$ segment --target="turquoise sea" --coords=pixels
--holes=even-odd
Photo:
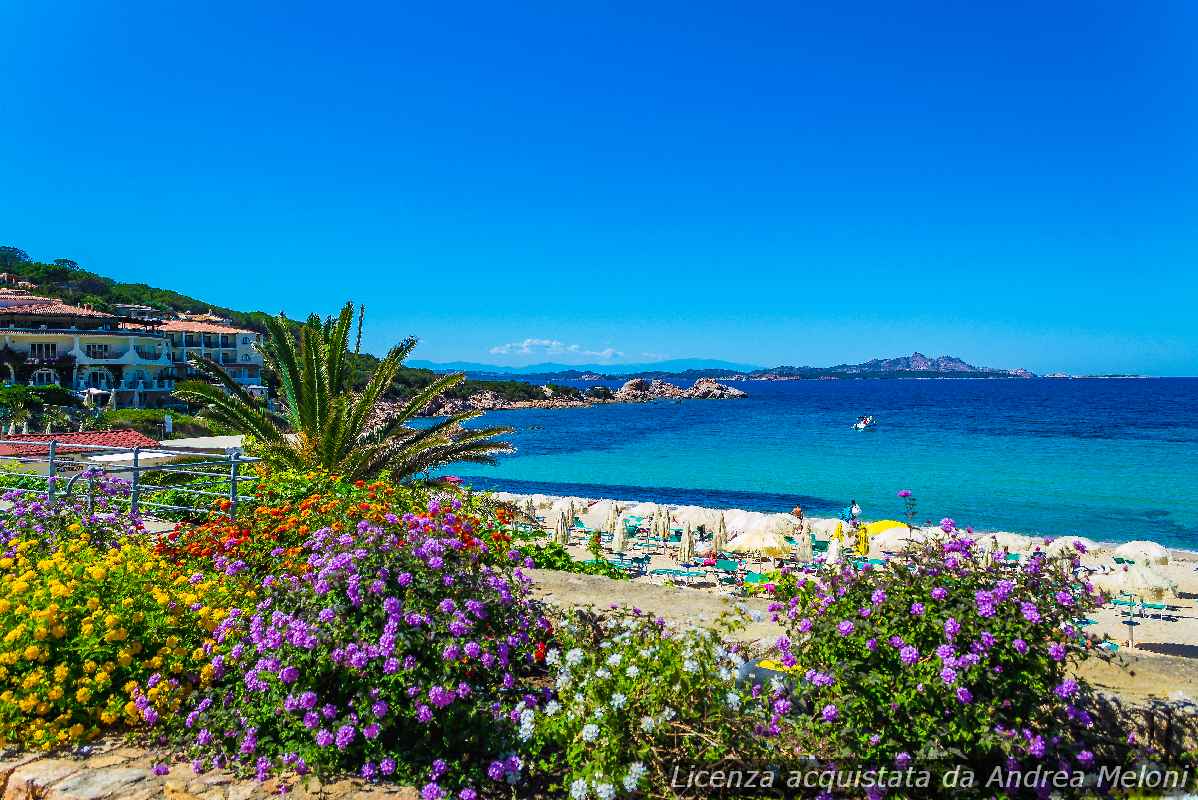
[[[898,489],[910,489],[918,499],[920,520],[952,516],[961,526],[1051,535],[1078,534],[1109,542],[1147,537],[1169,546],[1198,550],[1198,379],[1028,380],[859,380],[737,383],[751,395],[746,400],[664,402],[571,409],[502,411],[487,415],[485,422],[512,426],[518,452],[495,467],[461,465],[458,470],[475,487],[779,511],[801,504],[815,516],[830,516],[855,498],[868,518],[902,517]],[[858,432],[850,427],[858,415],[869,413],[880,420],[876,431]]]

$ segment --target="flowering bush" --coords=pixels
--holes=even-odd
[[[526,579],[505,555],[498,560],[461,513],[460,501],[445,505],[432,500],[423,514],[385,512],[377,520],[368,508],[348,531],[325,526],[313,532],[303,546],[305,570],[267,575],[262,579],[263,599],[253,607],[233,609],[216,633],[209,666],[218,682],[192,700],[182,727],[197,770],[219,765],[259,775],[353,770],[366,778],[420,780],[425,798],[441,797],[449,786],[468,799],[484,783],[518,778],[522,764],[514,752],[516,726],[506,713],[518,700],[516,689],[544,651],[548,625],[526,600]],[[222,555],[213,563],[235,565]]]
[[[544,702],[527,702],[519,710],[519,736],[541,758],[542,776],[553,795],[602,800],[664,784],[674,763],[689,760],[716,761],[746,759],[765,752],[771,735],[779,732],[771,703],[778,700],[777,714],[789,711],[789,702],[777,686],[774,695],[762,692],[762,687],[744,688],[737,685],[737,671],[745,659],[721,643],[732,625],[677,631],[636,611],[614,613],[604,619],[576,610],[557,628],[556,647],[546,655],[554,685]]]
[[[875,764],[903,766],[913,759],[959,753],[983,761],[1034,762],[1047,759],[1084,766],[1094,758],[1084,742],[1090,719],[1078,702],[1087,687],[1067,676],[1066,666],[1086,648],[1075,622],[1097,605],[1097,595],[1071,577],[1076,559],[1035,557],[1019,567],[975,549],[973,541],[957,535],[950,520],[945,520],[946,538],[913,548],[881,569],[844,568],[798,579],[799,591],[787,602],[771,606],[789,632],[777,642],[784,664],[804,671],[800,695],[807,712],[796,723],[811,751],[833,759],[850,755]]]
[[[120,723],[139,726],[173,710],[201,676],[202,645],[222,618],[226,586],[203,580],[190,583],[172,565],[155,556],[127,517],[88,512],[71,504],[18,496],[1,521],[5,545],[0,571],[0,746],[49,748],[94,738],[103,728]]]

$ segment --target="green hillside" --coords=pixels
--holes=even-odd
[[[89,304],[100,310],[111,312],[116,304],[138,304],[176,312],[202,313],[210,310],[231,320],[238,325],[256,330],[264,330],[262,319],[268,315],[259,311],[245,312],[217,306],[172,290],[153,287],[146,284],[120,282],[84,269],[71,259],[57,259],[49,263],[35,261],[18,247],[0,246],[0,271],[15,274],[37,286],[37,293],[56,298],[75,305]]]
[[[176,312],[202,313],[210,310],[246,328],[265,331],[263,320],[270,315],[259,311],[246,312],[222,307],[167,289],[156,288],[145,284],[120,282],[84,269],[70,259],[57,259],[49,263],[32,260],[21,248],[0,245],[0,271],[14,274],[37,285],[37,294],[58,298],[76,305],[89,304],[100,310],[111,312],[116,304],[138,304]],[[482,390],[490,390],[509,400],[528,400],[543,397],[538,388],[529,383],[516,380],[483,381],[471,380],[461,383],[446,395],[453,398],[463,398]],[[428,369],[402,368],[390,393],[391,398],[407,397],[428,385],[440,375]],[[376,356],[364,352],[357,357],[355,384],[364,386],[378,361]],[[558,386],[558,393],[573,396],[577,391]]]

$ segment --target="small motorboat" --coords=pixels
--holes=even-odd
[[[867,415],[859,418],[852,426],[855,430],[863,430],[874,429],[877,423],[875,417],[871,415]]]

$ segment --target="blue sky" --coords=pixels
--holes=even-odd
[[[767,364],[828,364],[903,353],[956,354],[976,363],[1047,369],[1198,375],[1198,68],[1198,3],[806,3],[402,4],[288,2],[167,4],[128,0],[112,3],[1,4],[0,239],[43,259],[69,257],[107,276],[171,287],[233,307],[329,313],[348,297],[368,304],[368,346],[377,351],[406,333],[421,336],[418,358],[509,363],[708,357]]]

